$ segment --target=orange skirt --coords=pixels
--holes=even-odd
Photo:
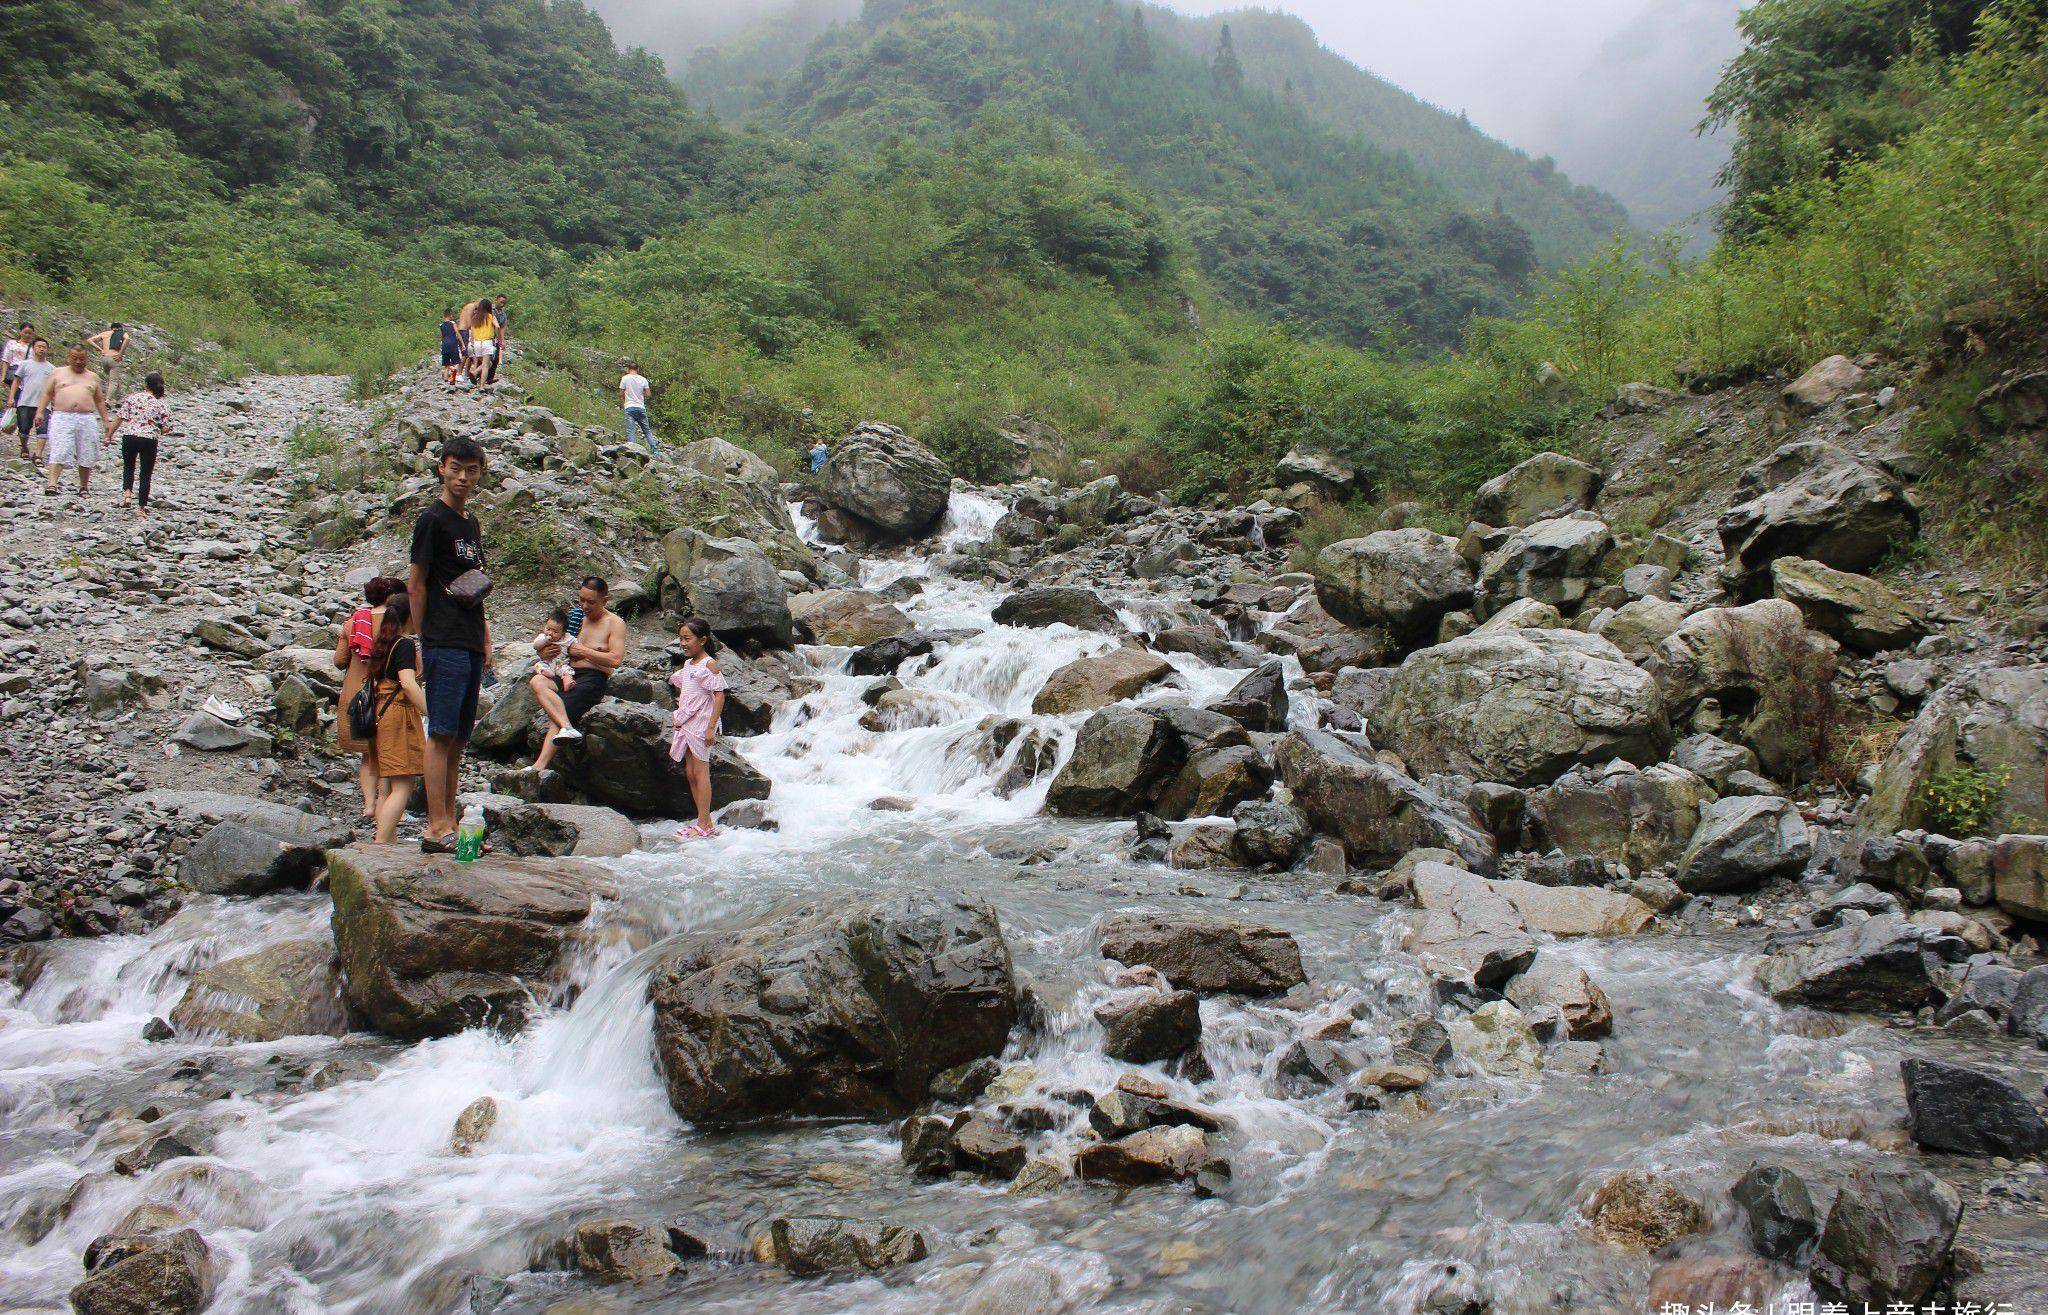
[[[380,707],[390,700],[379,721],[376,742],[371,753],[378,778],[411,777],[423,775],[425,735],[420,715],[399,689],[396,681],[380,682],[376,696]]]

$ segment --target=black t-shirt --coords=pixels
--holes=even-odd
[[[458,512],[437,496],[416,522],[411,548],[411,564],[424,567],[426,575],[424,615],[420,620],[419,637],[424,645],[460,648],[479,654],[485,651],[485,622],[482,604],[448,597],[447,585],[472,569],[484,569],[485,561],[480,523],[473,514]]]
[[[394,644],[388,656],[381,679],[396,680],[404,670],[418,671],[420,666],[417,640],[410,636],[403,636]]]

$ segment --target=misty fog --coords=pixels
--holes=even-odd
[[[1714,201],[1713,176],[1725,155],[1725,145],[1692,133],[1722,64],[1737,51],[1736,16],[1746,0],[1271,0],[1265,5],[1301,16],[1331,49],[1435,105],[1467,114],[1482,130],[1534,154],[1552,154],[1573,178],[1613,192],[1645,228],[1686,223]],[[799,4],[836,16],[857,14],[861,0],[589,0],[625,45],[645,45],[678,69],[698,47],[718,45],[757,20]],[[1241,0],[1164,0],[1169,7],[1195,16],[1246,8]]]

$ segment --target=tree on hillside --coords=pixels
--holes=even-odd
[[[1242,64],[1235,50],[1230,27],[1225,23],[1221,28],[1217,50],[1212,65],[1212,75],[1218,88],[1228,93],[1241,92],[1244,76]]]
[[[1130,24],[1120,33],[1114,59],[1114,65],[1117,72],[1124,75],[1142,75],[1152,73],[1154,66],[1153,56],[1141,9],[1133,8]]]

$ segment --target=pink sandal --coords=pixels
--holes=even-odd
[[[693,823],[686,826],[678,827],[675,833],[676,839],[683,840],[709,838],[716,835],[716,831],[712,828],[701,823]]]

